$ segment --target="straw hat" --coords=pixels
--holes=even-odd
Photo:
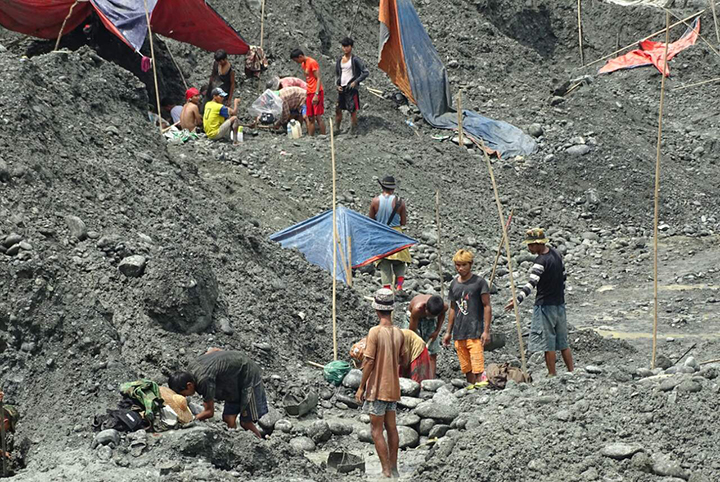
[[[191,422],[193,419],[193,413],[188,409],[187,399],[183,396],[178,394],[169,388],[167,387],[159,386],[161,398],[164,400],[165,405],[169,406],[178,416],[178,422],[185,424]]]

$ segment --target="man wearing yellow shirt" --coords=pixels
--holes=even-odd
[[[239,126],[237,115],[240,99],[235,98],[233,109],[229,108],[223,104],[223,99],[229,95],[221,88],[215,88],[212,92],[213,100],[205,104],[203,120],[203,127],[208,138],[212,140],[219,140],[229,138],[237,145],[238,142],[237,130]]]
[[[402,376],[409,378],[419,383],[426,379],[432,379],[430,356],[424,340],[416,333],[409,329],[402,329],[401,331],[405,339],[404,346],[406,353],[404,360],[408,361],[408,365],[400,367]]]

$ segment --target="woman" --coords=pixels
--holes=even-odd
[[[232,101],[234,95],[235,85],[235,73],[230,62],[229,63],[227,52],[222,49],[218,49],[214,55],[214,61],[211,74],[206,92],[207,101],[211,100],[211,92],[217,87],[221,88],[229,94],[225,99],[224,104],[229,106]]]

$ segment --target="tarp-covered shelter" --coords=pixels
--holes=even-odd
[[[191,44],[209,51],[213,51],[222,48],[230,54],[243,55],[250,48],[243,38],[204,0],[80,0],[74,8],[63,30],[63,34],[69,33],[95,12],[106,28],[134,50],[139,51],[147,35],[146,3],[153,33]],[[0,25],[10,30],[45,39],[54,39],[58,37],[61,27],[76,0],[0,0]]]
[[[653,65],[662,73],[665,53],[665,42],[661,42],[645,40],[639,43],[639,48],[629,52],[619,57],[609,60],[598,72],[598,74],[610,73],[618,70],[635,68]],[[698,38],[700,30],[700,19],[698,16],[693,23],[678,40],[668,45],[667,60],[672,60],[678,53],[695,44]],[[665,71],[666,76],[670,75],[669,66]]]
[[[417,104],[425,120],[434,127],[446,129],[458,129],[457,112],[453,109],[446,69],[423,26],[411,0],[380,0],[379,20],[380,26],[379,67],[384,71],[409,100]],[[478,139],[484,140],[486,146],[505,156],[526,155],[535,151],[536,143],[532,138],[516,127],[502,121],[492,120],[472,111],[463,110],[463,126],[464,132]]]
[[[372,219],[340,205],[336,209],[336,222],[338,234],[338,243],[333,243],[333,216],[332,209],[271,235],[270,239],[280,243],[283,248],[296,248],[305,255],[308,261],[330,272],[333,272],[333,244],[337,252],[338,265],[336,278],[347,283],[345,268],[350,254],[352,268],[358,268],[393,254],[418,243],[414,239]]]

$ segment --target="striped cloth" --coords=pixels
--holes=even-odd
[[[283,103],[283,107],[281,119],[281,123],[286,123],[289,119],[292,111],[297,111],[301,110],[303,105],[305,105],[306,99],[307,91],[299,87],[288,87],[280,90],[279,92],[279,96]]]
[[[542,264],[534,263],[530,270],[529,280],[520,290],[517,295],[517,303],[520,304],[525,298],[531,294],[534,288],[536,288],[545,269],[545,268]]]

